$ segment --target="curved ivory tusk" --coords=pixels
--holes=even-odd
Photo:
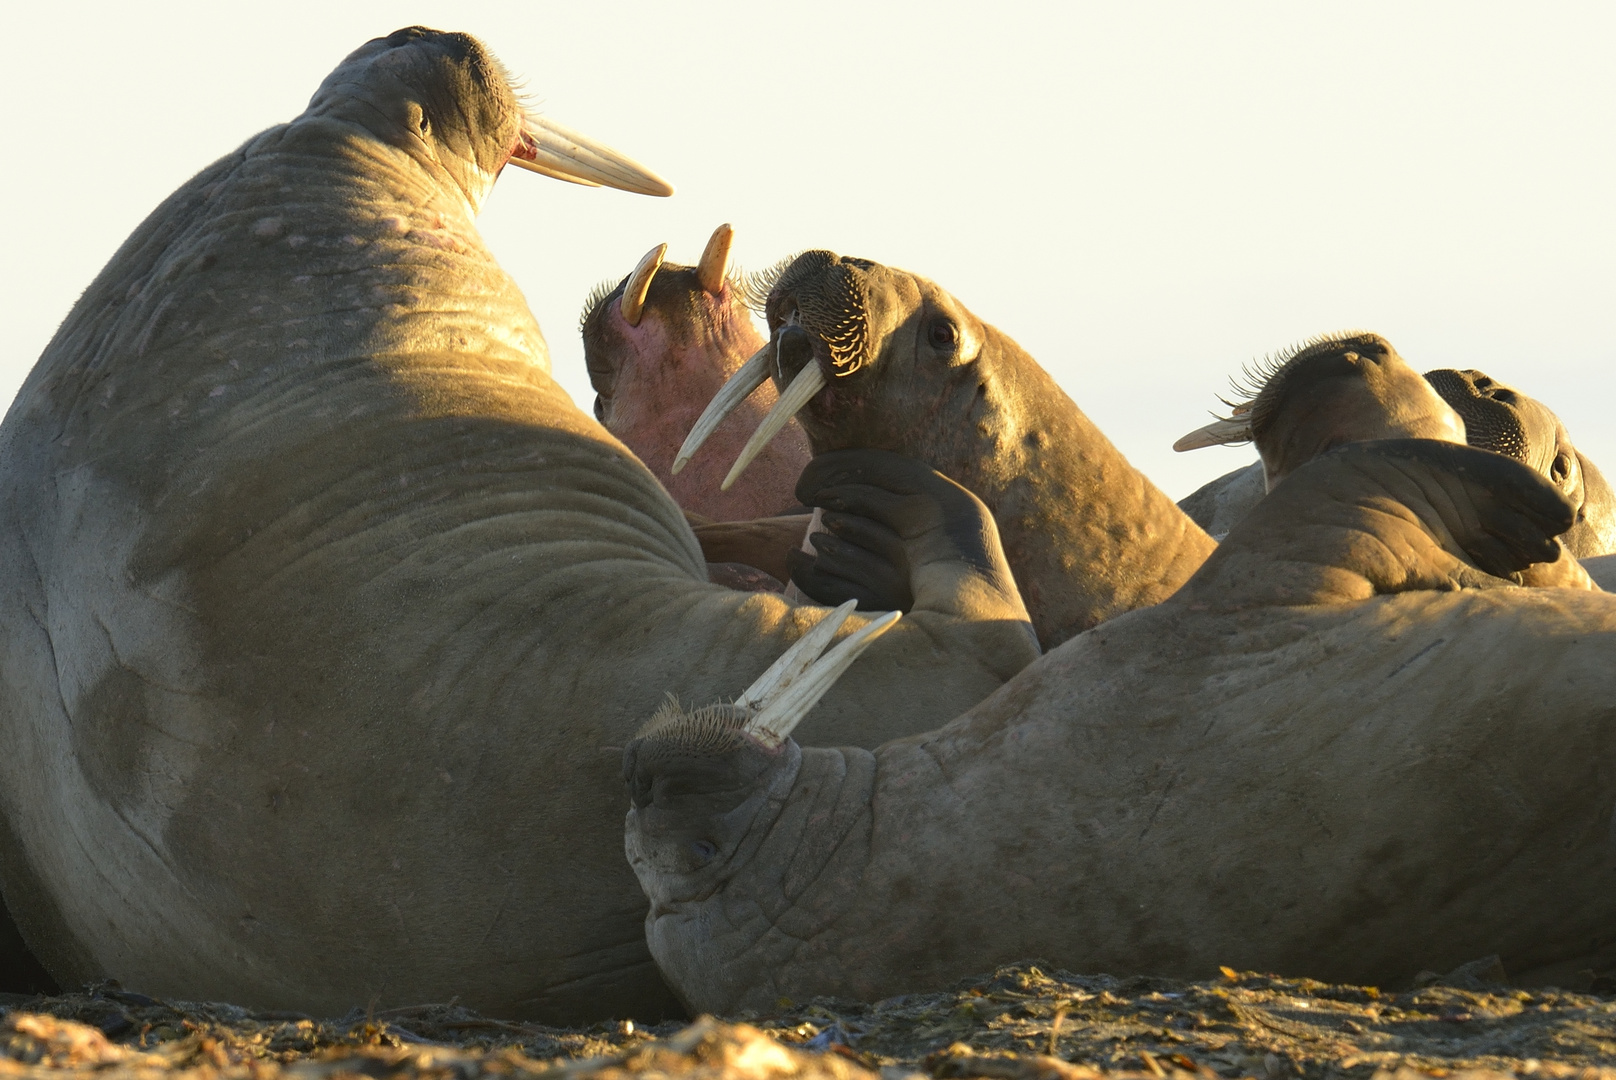
[[[534,161],[529,161],[513,155],[507,163],[554,179],[583,186],[598,188],[604,185],[595,181],[576,176]]]
[[[762,451],[772,439],[813,396],[826,385],[826,380],[817,362],[811,361],[796,376],[751,436],[720,486],[722,490],[728,490],[743,471]]]
[[[696,268],[698,281],[704,292],[715,295],[721,291],[725,279],[734,233],[733,225],[726,223],[715,229],[706,245]]]
[[[1181,452],[1218,445],[1229,445],[1252,441],[1252,435],[1250,415],[1238,415],[1227,419],[1219,419],[1185,435],[1173,443],[1173,450]]]
[[[857,599],[846,601],[825,616],[799,639],[735,701],[734,705],[755,712],[764,708],[772,699],[792,685],[801,675],[826,649],[847,618],[856,609]]]
[[[726,417],[770,377],[770,346],[766,345],[743,364],[723,385],[693,426],[679,450],[671,467],[671,473],[677,475],[700,447]]]
[[[632,326],[639,326],[643,313],[644,303],[651,283],[662,264],[668,245],[663,243],[647,252],[636,266],[625,284],[619,304],[622,317]]]
[[[653,196],[670,196],[674,189],[667,181],[638,163],[607,146],[546,118],[530,116],[525,119],[518,146],[508,160],[511,164],[558,179],[590,186],[603,186]]]
[[[756,715],[746,722],[744,729],[769,748],[780,745],[844,672],[870,644],[901,618],[901,612],[893,611],[884,614],[847,637],[783,690]]]

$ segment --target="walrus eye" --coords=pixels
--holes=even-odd
[[[704,863],[711,860],[717,853],[717,846],[707,840],[696,840],[691,842],[690,847],[693,854]]]
[[[593,409],[595,417],[600,422],[604,424],[605,420],[605,412],[603,398],[597,393],[594,402]]]
[[[1566,482],[1571,473],[1571,463],[1568,455],[1562,452],[1556,456],[1552,466],[1550,476],[1557,484]]]
[[[958,338],[957,331],[953,324],[945,320],[939,320],[931,325],[928,336],[931,346],[941,351],[953,351],[957,344]]]

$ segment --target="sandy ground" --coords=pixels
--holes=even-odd
[[[450,1003],[320,1019],[213,1004],[158,1001],[110,986],[57,997],[0,997],[0,1076],[190,1077],[412,1077],[545,1076],[554,1080],[773,1078],[880,1080],[987,1077],[996,1080],[1085,1080],[1101,1076],[1211,1080],[1215,1077],[1415,1079],[1420,1076],[1616,1080],[1616,987],[1597,985],[1592,993],[1506,987],[1496,964],[1482,961],[1403,993],[1228,971],[1220,981],[1189,983],[1143,977],[1078,976],[1032,963],[1014,965],[939,992],[908,995],[871,1004],[822,999],[802,1004],[781,1001],[779,1014],[639,1027],[627,1021],[563,1030],[483,1017]]]

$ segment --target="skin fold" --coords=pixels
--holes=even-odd
[[[725,522],[767,517],[796,506],[793,489],[811,454],[800,425],[790,422],[741,479],[726,492],[719,489],[724,470],[776,399],[771,386],[762,387],[717,428],[706,451],[675,476],[670,470],[679,446],[709,400],[742,363],[766,344],[745,303],[741,283],[725,275],[716,293],[703,288],[697,268],[664,262],[652,279],[637,326],[629,324],[619,308],[627,278],[589,303],[581,321],[585,359],[596,394],[595,416],[643,462],[680,506],[711,521]]]
[[[181,187],[132,234],[80,299],[26,381],[0,433],[0,885],[23,937],[62,984],[111,978],[140,993],[336,1015],[356,1004],[459,1000],[486,1013],[569,1022],[674,1011],[643,943],[644,900],[621,856],[618,749],[666,693],[701,702],[734,696],[826,611],[713,586],[686,518],[647,467],[552,382],[544,341],[517,287],[490,257],[472,221],[525,124],[504,71],[473,38],[412,28],[366,44],[335,69],[297,120],[261,133]],[[975,562],[929,550],[914,575],[915,610],[881,638],[803,724],[803,739],[862,746],[934,726],[986,696],[1036,656],[1019,600],[985,587]]]
[[[1039,639],[1047,649],[1110,617],[1163,600],[1182,585],[1216,544],[1122,456],[1031,357],[999,330],[983,323],[948,293],[925,278],[868,261],[817,251],[805,253],[779,272],[766,303],[766,316],[776,357],[775,385],[782,387],[810,363],[820,365],[829,383],[796,415],[815,453],[854,447],[888,450],[920,460],[979,496],[991,510]]]
[[[1172,600],[1110,620],[1043,658],[981,704],[938,730],[866,749],[765,748],[742,737],[710,748],[695,768],[675,728],[626,747],[627,851],[651,903],[646,932],[657,962],[690,1008],[721,1013],[824,994],[868,1000],[938,984],[1029,954],[1073,970],[1213,977],[1219,965],[1384,986],[1496,951],[1517,980],[1548,983],[1616,965],[1616,667],[1616,600],[1597,592],[1519,589],[1503,577],[1547,556],[1575,512],[1545,479],[1504,456],[1434,441],[1396,440],[1343,446],[1298,469],[1251,513]]]
[[[1257,373],[1259,384],[1240,408],[1252,410],[1252,435],[1261,459],[1253,466],[1230,471],[1180,501],[1180,507],[1214,536],[1224,536],[1284,474],[1330,447],[1347,442],[1399,437],[1443,438],[1515,457],[1548,478],[1576,507],[1577,522],[1561,539],[1566,549],[1579,560],[1616,552],[1616,496],[1597,467],[1575,448],[1558,417],[1539,402],[1477,371],[1441,369],[1418,376],[1383,337],[1369,332],[1326,336],[1290,352]]]

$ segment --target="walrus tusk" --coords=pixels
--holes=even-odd
[[[1231,445],[1253,440],[1250,415],[1237,415],[1226,419],[1220,418],[1183,436],[1173,444],[1173,450],[1181,452],[1218,445]]]
[[[810,362],[796,376],[751,436],[720,486],[722,490],[728,490],[743,471],[806,403],[826,385],[826,380],[817,362]]]
[[[672,474],[678,474],[700,447],[726,417],[770,377],[770,345],[766,344],[743,364],[723,385],[695,423],[678,451],[670,470]]]
[[[525,119],[517,146],[508,160],[510,164],[554,178],[587,186],[602,186],[653,196],[665,197],[673,194],[674,189],[667,181],[638,163],[607,146],[546,118],[530,116]]]
[[[844,672],[870,644],[901,618],[901,612],[891,611],[873,620],[838,644],[788,685],[744,725],[744,730],[766,746],[773,747],[780,745]]]
[[[696,268],[698,283],[705,292],[716,295],[721,291],[725,279],[734,233],[733,226],[725,222],[715,229],[706,245]]]
[[[663,243],[647,252],[638,263],[625,284],[619,303],[621,315],[631,326],[638,326],[642,317],[645,300],[651,283],[662,264],[668,245]]]
[[[733,705],[753,713],[762,709],[778,694],[786,689],[823,653],[847,618],[855,609],[858,601],[854,599],[845,602],[833,610],[805,633],[738,697]]]

